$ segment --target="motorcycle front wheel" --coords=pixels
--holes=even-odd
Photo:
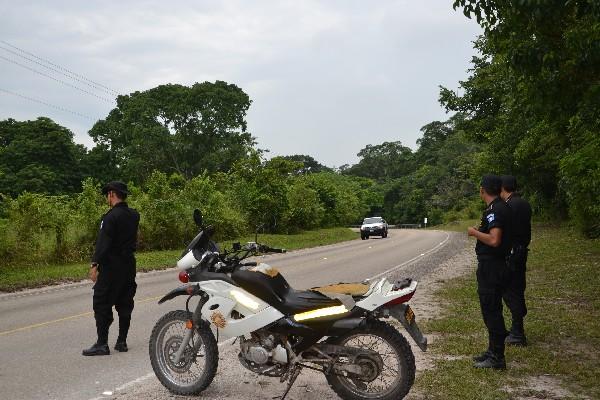
[[[192,319],[192,313],[181,310],[168,312],[154,325],[149,344],[149,353],[152,367],[159,381],[174,394],[183,395],[191,395],[200,393],[209,386],[215,376],[218,364],[218,349],[216,341],[208,325],[204,324],[196,328],[179,362],[175,363],[175,355],[181,344],[187,330],[186,322]]]
[[[347,374],[326,374],[327,381],[332,388],[343,400],[364,400],[368,399],[387,400],[398,400],[404,398],[414,383],[416,369],[414,355],[407,340],[398,331],[388,324],[380,321],[374,321],[363,327],[336,338],[330,338],[328,342],[339,345],[355,347],[372,350],[379,354],[380,359],[375,362],[366,359],[360,362],[361,368],[368,378],[359,379]],[[338,362],[350,362],[347,360],[338,360]]]

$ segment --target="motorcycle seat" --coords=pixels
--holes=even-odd
[[[361,297],[365,295],[370,289],[370,285],[361,283],[338,283],[324,286],[311,288],[311,290],[317,292],[325,294],[330,293],[338,294],[347,295],[354,297]]]
[[[236,270],[231,276],[235,283],[255,296],[266,302],[274,307],[284,314],[291,315],[321,308],[343,305],[341,301],[311,290],[296,290],[290,287],[290,286],[281,274],[266,274],[258,271],[246,270]]]

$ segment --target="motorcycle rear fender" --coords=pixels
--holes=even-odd
[[[360,301],[356,302],[356,306],[368,311],[373,311],[394,300],[410,294],[416,291],[418,282],[413,280],[409,286],[399,290],[392,290],[394,285],[384,278],[375,283],[367,293],[369,295]]]
[[[423,351],[427,351],[427,338],[423,335],[418,326],[416,322],[416,319],[411,309],[408,313],[412,314],[412,318],[408,321],[406,315],[409,308],[408,304],[399,304],[388,308],[390,316],[391,316],[400,322],[420,349]]]
[[[200,293],[199,288],[197,284],[188,284],[177,287],[176,289],[171,290],[168,294],[164,296],[159,300],[158,304],[161,304],[178,296],[185,295],[194,295]]]

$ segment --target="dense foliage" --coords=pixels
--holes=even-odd
[[[73,134],[67,129],[55,123],[51,119],[41,117],[36,120],[22,122],[11,119],[0,121],[0,192],[9,195],[15,195],[27,190],[34,192],[57,194],[79,190],[82,177],[81,164],[86,148],[73,142]]]
[[[205,173],[188,180],[178,174],[168,175],[159,171],[153,172],[142,185],[130,184],[129,204],[141,213],[139,244],[141,250],[182,248],[197,233],[191,217],[194,207],[203,210],[206,224],[213,224],[217,229],[217,240],[235,238],[253,231],[287,233],[323,227],[346,226],[359,220],[368,210],[373,198],[370,191],[371,182],[328,172],[309,174],[294,174],[301,164],[280,158],[265,161],[255,152],[252,157],[239,162],[227,173],[209,175]],[[0,263],[29,262],[70,261],[86,259],[90,255],[101,216],[109,209],[100,193],[100,183],[89,177],[83,183],[82,192],[70,195],[53,195],[25,192],[13,199],[4,196],[2,204],[5,219],[0,219],[2,230],[0,236]]]
[[[382,214],[392,223],[421,224],[427,216],[429,224],[437,224],[461,218],[474,218],[481,206],[477,196],[477,184],[480,172],[477,161],[482,154],[481,147],[456,127],[463,121],[462,114],[458,114],[446,122],[435,121],[421,128],[423,136],[418,140],[419,149],[415,152],[397,142],[373,146],[369,145],[357,154],[362,159],[355,165],[344,170],[343,174],[369,177],[378,181],[374,188],[383,198],[382,207],[377,210],[371,210],[371,214]]]
[[[190,87],[172,84],[162,85],[144,92],[137,92],[117,98],[117,107],[111,111],[106,119],[97,122],[89,132],[98,146],[98,152],[105,151],[104,156],[115,169],[110,172],[112,177],[119,177],[124,180],[143,181],[156,170],[169,174],[176,173],[189,179],[203,172],[228,171],[235,161],[246,156],[253,144],[252,136],[247,132],[245,116],[251,102],[247,94],[237,86],[220,81],[194,84]]]
[[[539,209],[559,215],[567,210],[581,229],[590,236],[600,236],[600,156],[600,31],[600,2],[588,0],[542,2],[532,0],[510,1],[474,0],[456,0],[454,6],[461,9],[469,17],[475,17],[484,30],[484,35],[475,43],[480,55],[474,58],[471,74],[461,85],[462,95],[443,88],[441,94],[441,101],[448,110],[459,111],[469,116],[460,127],[473,139],[485,145],[485,158],[481,159],[481,167],[492,171],[513,173],[522,182]]]

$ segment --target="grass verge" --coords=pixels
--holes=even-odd
[[[465,233],[468,227],[473,226],[478,226],[481,221],[474,219],[470,220],[453,221],[445,224],[433,226],[426,229],[439,230],[452,231],[457,232],[461,232]]]
[[[0,266],[0,291],[10,292],[21,289],[36,287],[63,282],[78,281],[87,278],[89,263],[72,263],[70,264],[28,265],[16,265]],[[347,228],[329,228],[288,235],[265,234],[259,235],[259,241],[273,247],[291,250],[320,246],[350,240],[357,239],[359,234]],[[181,253],[182,249],[175,250],[144,252],[136,254],[138,271],[146,271],[164,269],[174,266]],[[254,240],[254,236],[247,236],[234,241],[245,242]],[[223,242],[222,246],[230,248],[233,241]]]
[[[446,304],[444,317],[426,323],[425,332],[440,336],[431,347],[436,366],[418,377],[416,386],[426,399],[493,399],[538,398],[548,399],[585,398],[600,399],[600,387],[598,383],[600,367],[600,300],[598,293],[600,286],[600,240],[586,240],[570,228],[538,225],[534,226],[528,262],[528,278],[526,296],[529,312],[525,322],[529,345],[525,348],[507,348],[508,369],[504,371],[476,371],[472,366],[471,356],[480,352],[487,347],[487,337],[479,309],[474,275],[453,280],[438,293],[441,303]],[[505,309],[505,318],[508,324],[511,318]]]

